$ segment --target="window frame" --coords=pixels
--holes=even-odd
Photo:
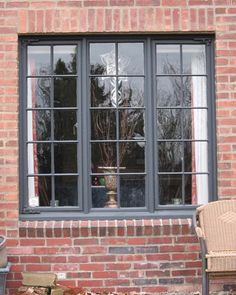
[[[19,37],[19,57],[20,61],[19,68],[20,106],[19,108],[20,140],[19,174],[20,179],[20,218],[28,220],[34,219],[43,220],[72,219],[76,218],[83,219],[101,219],[114,218],[118,219],[131,218],[147,218],[160,217],[164,218],[177,217],[191,217],[198,205],[159,205],[158,186],[156,179],[156,169],[152,155],[155,155],[156,145],[156,137],[153,126],[155,126],[155,115],[150,116],[146,116],[147,122],[145,126],[146,147],[145,158],[146,191],[145,195],[146,207],[139,208],[135,207],[111,209],[101,208],[94,209],[91,205],[90,162],[90,109],[88,97],[90,97],[89,80],[89,44],[97,42],[143,42],[144,46],[144,89],[145,97],[147,97],[145,107],[145,115],[150,110],[155,109],[153,96],[154,97],[156,84],[153,79],[156,79],[155,67],[152,60],[156,62],[155,51],[155,43],[162,44],[206,44],[206,54],[207,100],[208,114],[207,118],[208,146],[208,157],[208,170],[209,202],[217,199],[217,182],[216,177],[217,173],[216,148],[216,122],[214,78],[214,35],[132,35],[131,39],[129,35],[100,35],[78,36],[41,36],[27,37],[23,36]],[[81,170],[77,173],[84,176],[79,178],[80,184],[80,191],[78,191],[78,200],[81,207],[45,207],[27,208],[28,197],[27,188],[27,150],[26,146],[27,138],[27,99],[27,45],[50,45],[73,45],[77,44],[78,48],[77,61],[77,118],[79,117],[81,121],[80,127],[78,133],[81,136],[76,139],[79,143],[79,156],[82,161]],[[87,115],[81,116],[82,113]]]

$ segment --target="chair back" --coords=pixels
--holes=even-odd
[[[236,199],[229,200],[223,200],[212,202],[197,208],[197,212],[198,226],[201,228],[203,237],[205,239],[207,248],[207,252],[228,251],[236,251]]]

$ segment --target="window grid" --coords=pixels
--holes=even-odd
[[[54,143],[77,143],[77,153],[81,155],[81,150],[78,150],[79,144],[81,145],[79,134],[79,129],[77,129],[77,140],[58,140],[54,138],[54,111],[59,110],[76,110],[77,118],[78,123],[79,111],[79,106],[81,106],[81,98],[79,97],[78,86],[77,82],[77,107],[55,107],[52,102],[53,100],[54,85],[53,81],[55,77],[76,77],[78,83],[79,70],[77,62],[77,74],[63,75],[53,75],[55,74],[47,75],[26,75],[26,80],[33,78],[33,79],[40,78],[44,78],[48,77],[51,81],[51,94],[50,92],[51,103],[50,107],[45,107],[31,108],[27,105],[25,108],[27,115],[29,111],[33,112],[42,111],[50,111],[51,120],[51,140],[30,140],[26,139],[26,145],[32,144],[49,143],[51,146],[51,159],[52,157],[51,166],[51,173],[26,173],[26,177],[37,176],[51,176],[53,180],[57,176],[69,175],[74,176],[74,175],[79,176],[79,173],[55,173],[54,160]],[[182,152],[183,156],[182,167],[181,176],[182,174],[182,199],[184,199],[185,190],[183,189],[184,185],[184,179],[185,175],[213,175],[212,171],[200,172],[185,172],[184,161],[184,143],[190,142],[205,142],[209,144],[208,148],[213,145],[214,141],[214,136],[205,140],[201,139],[188,139],[184,138],[183,131],[183,118],[181,115],[181,139],[160,139],[156,138],[156,145],[157,143],[156,152],[158,151],[159,142],[181,142],[183,151]],[[189,74],[183,73],[182,66],[183,68],[182,59],[182,44],[190,44],[195,43],[188,40],[183,42],[179,41],[177,42],[181,48],[180,52],[181,64],[181,74],[172,75],[170,74],[167,75],[155,74],[155,79],[153,79],[153,84],[154,86],[157,77],[166,77],[164,76],[173,77],[181,77],[181,85],[183,85],[183,77],[207,77],[207,96],[209,100],[209,84],[213,82],[209,80],[209,73],[207,68],[206,75],[198,74]],[[188,107],[182,105],[180,106],[156,106],[156,111],[164,109],[169,110],[173,109],[176,110],[180,109],[181,111],[186,110],[206,110],[208,113],[208,117],[207,119],[209,123],[210,114],[214,114],[214,109],[209,113],[209,106]],[[116,173],[119,177],[120,174],[119,169],[119,142],[125,142],[126,140],[119,139],[119,124],[116,125],[116,140],[110,142],[115,142],[117,147],[117,169]],[[116,82],[118,85],[118,78],[127,77],[143,77],[145,80],[145,75],[130,75],[121,75],[117,72],[116,75],[105,75],[102,77],[117,77]],[[178,175],[178,172],[164,172],[157,170],[157,175],[168,175],[166,174],[174,175]],[[129,109],[124,107],[119,107],[117,104],[116,109],[116,119],[118,124],[119,121],[118,111],[123,110]],[[89,106],[89,111],[94,110],[108,110],[111,108],[101,107],[95,107]],[[51,71],[53,68],[53,47],[58,44],[55,41],[55,44],[51,45]],[[153,42],[155,43],[155,37],[151,38],[147,37],[142,39],[142,41],[146,47],[148,40],[154,40]],[[147,146],[151,143],[145,138],[141,141],[145,142],[145,146],[146,148],[145,153],[150,160],[150,156],[147,155]],[[146,172],[142,173],[123,173],[122,171],[122,175],[146,175]],[[209,59],[209,51],[212,55],[212,49],[207,48],[208,42],[204,43],[206,46],[207,56]],[[116,54],[118,50],[118,44],[120,41],[114,41],[114,39],[110,39],[109,42],[112,42],[116,44]],[[55,187],[52,186],[52,201],[56,200],[55,199]],[[147,111],[145,107],[132,107],[132,109],[143,110]],[[92,140],[91,138],[90,143],[103,142],[103,140]],[[147,95],[145,90],[145,97],[150,96],[150,86],[147,86],[149,94]],[[104,173],[92,173],[91,171],[90,175],[104,175]],[[89,39],[84,38],[83,43],[89,44]],[[160,44],[168,44],[168,41],[161,40]],[[92,77],[99,77],[99,75],[89,75],[89,80]],[[209,178],[209,185],[216,183]],[[142,140],[129,140],[126,142],[137,142]],[[216,188],[209,187],[210,191],[214,191]],[[159,181],[157,181],[155,186],[158,190],[158,186]],[[149,63],[149,67],[146,71],[150,72],[150,67],[151,63]],[[77,61],[78,59],[79,52],[77,49]],[[86,177],[85,175],[83,183],[87,182],[86,181]],[[151,168],[153,168],[145,166],[145,170]],[[150,201],[150,196],[145,202]],[[84,46],[81,53],[84,54]],[[144,54],[145,62],[147,57]],[[20,93],[25,93],[22,89]],[[177,210],[182,207],[178,206],[179,208],[176,207]],[[116,55],[116,64],[117,62],[117,53]],[[115,70],[118,71],[118,67],[117,66]],[[210,162],[213,159],[209,157]],[[147,162],[146,156],[144,161]],[[158,208],[158,204],[156,204],[156,208]],[[198,45],[202,43],[197,42]],[[181,97],[183,100],[183,93]],[[152,211],[150,207],[148,210]],[[80,192],[82,195],[81,187]],[[118,88],[116,87],[116,93]],[[85,142],[84,138],[82,142]],[[79,160],[77,156],[78,164]],[[65,208],[59,208],[64,210]],[[154,118],[156,116],[154,113]],[[91,210],[89,209],[87,213]],[[155,91],[152,92],[155,94]],[[79,166],[76,168],[79,169]],[[51,182],[54,184],[54,181]],[[148,102],[149,108],[150,106]],[[215,165],[213,162],[213,166]],[[85,206],[86,200],[84,204]],[[169,207],[165,206],[167,208]]]

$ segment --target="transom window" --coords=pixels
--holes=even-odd
[[[92,38],[41,38],[37,39],[21,38],[21,121],[22,155],[21,160],[22,174],[21,179],[22,213],[40,213],[46,216],[48,212],[73,212],[74,216],[82,214],[120,216],[121,212],[132,215],[153,214],[160,212],[180,212],[193,209],[196,205],[205,203],[215,196],[215,185],[214,118],[212,48],[211,38],[200,38],[186,37],[182,40],[167,38],[147,37],[135,38],[120,37]]]

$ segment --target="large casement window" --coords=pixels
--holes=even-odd
[[[91,216],[98,217],[152,216],[156,215],[187,214],[199,204],[203,204],[215,198],[215,148],[213,62],[213,46],[210,36],[184,36],[183,40],[172,36],[115,37],[89,37],[57,38],[53,37],[21,38],[20,70],[21,108],[21,161],[20,166],[22,205],[22,214],[39,213],[36,218],[75,217]]]

